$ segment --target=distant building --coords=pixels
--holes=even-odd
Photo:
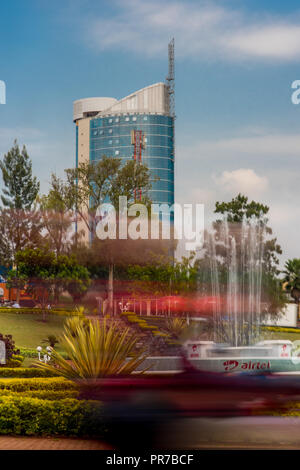
[[[152,188],[148,194],[153,203],[167,203],[170,207],[174,202],[174,112],[174,42],[169,43],[169,75],[166,83],[156,83],[135,92],[119,100],[107,97],[100,97],[81,99],[74,102],[73,119],[76,125],[76,166],[83,162],[91,162],[99,160],[105,155],[114,158],[121,158],[124,163],[128,160],[135,158],[147,166],[150,171]]]

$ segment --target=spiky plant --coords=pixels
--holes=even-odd
[[[83,306],[76,306],[75,311],[76,315],[81,316],[83,316],[85,313],[85,307]]]
[[[174,317],[170,317],[166,319],[164,327],[164,330],[171,335],[176,338],[180,338],[178,337],[183,333],[187,326],[187,322],[184,318]]]
[[[51,355],[51,364],[46,364],[39,362],[35,365],[56,372],[68,379],[73,380],[83,380],[101,378],[108,376],[121,374],[126,375],[134,371],[145,360],[144,351],[137,353],[135,347],[139,339],[137,335],[131,335],[129,328],[121,331],[115,322],[108,323],[107,318],[101,322],[89,320],[83,323],[79,318],[74,318],[66,322],[60,343],[69,360],[64,359],[58,351],[53,351]]]

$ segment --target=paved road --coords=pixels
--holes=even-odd
[[[0,450],[109,450],[112,448],[108,445],[96,440],[91,440],[63,438],[53,438],[25,437],[0,436]]]
[[[168,435],[168,447],[176,448],[180,443],[180,448],[191,449],[289,449],[300,449],[300,418],[284,417],[254,417],[222,418],[214,418],[210,419],[204,418],[187,419],[172,424],[172,429],[162,429],[162,435]]]
[[[164,444],[171,449],[189,449],[193,450],[200,449],[300,449],[300,418],[266,417],[241,417],[237,418],[208,419],[202,418],[179,420],[170,426],[162,424],[159,434],[159,442]],[[102,441],[71,438],[52,438],[0,436],[0,450],[109,450],[114,449]]]

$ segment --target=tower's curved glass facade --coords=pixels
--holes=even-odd
[[[170,205],[174,204],[174,153],[173,118],[165,115],[131,113],[102,117],[98,117],[90,119],[89,154],[90,161],[95,161],[100,159],[105,155],[114,158],[120,158],[125,161],[133,158],[133,146],[131,143],[131,134],[132,130],[142,131],[145,137],[145,147],[142,153],[142,163],[150,169],[152,189],[150,191],[149,196],[152,202],[161,204],[166,203]]]

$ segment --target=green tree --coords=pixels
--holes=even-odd
[[[129,265],[127,271],[129,279],[134,281],[132,288],[135,294],[140,294],[147,295],[151,294],[156,296],[169,295],[186,295],[193,294],[197,288],[197,284],[198,264],[196,258],[196,254],[193,250],[188,257],[183,256],[180,261],[169,257],[165,254],[156,255],[152,253],[152,256],[144,261],[144,264],[141,263],[133,265]]]
[[[55,256],[54,252],[43,248],[27,248],[16,253],[16,260],[18,269],[9,272],[9,282],[22,282],[26,287],[26,291],[36,299],[41,305],[43,312],[43,319],[46,320],[46,307],[58,283],[61,288],[68,290],[75,300],[80,299],[87,289],[89,285],[89,274],[87,269],[79,264],[74,255],[69,256],[65,255],[61,255]]]
[[[91,163],[81,163],[77,168],[65,170],[67,178],[68,199],[73,205],[74,210],[78,213],[92,239],[94,238],[97,224],[97,211],[100,205],[109,201],[114,204],[115,209],[118,210],[119,196],[127,196],[129,205],[134,202],[134,197],[135,189],[140,188],[145,198],[151,186],[150,181],[150,173],[148,168],[142,164],[137,165],[132,161],[128,161],[122,167],[122,160],[118,158],[114,158],[103,156],[99,161]]]
[[[225,215],[229,224],[233,232],[237,224],[241,224],[244,220],[248,221],[252,218],[254,218],[261,223],[265,230],[264,241],[264,271],[273,275],[277,275],[280,272],[278,268],[279,262],[278,255],[282,255],[282,250],[276,238],[268,238],[272,233],[272,229],[267,226],[268,222],[267,215],[269,211],[269,206],[254,201],[248,202],[248,197],[239,194],[229,202],[216,202],[215,213]],[[214,228],[218,231],[219,218],[214,224]]]
[[[75,255],[59,255],[56,260],[56,282],[69,292],[73,299],[74,303],[78,303],[86,293],[90,284],[90,277],[88,269],[80,264],[77,259]]]
[[[32,175],[32,164],[25,146],[24,145],[21,152],[16,140],[11,149],[4,157],[0,164],[4,186],[2,190],[1,200],[3,205],[0,216],[0,259],[2,264],[8,267],[16,264],[16,252],[26,247],[31,246],[35,246],[41,241],[41,223],[39,215],[36,211],[35,204],[39,189],[39,183],[36,177]],[[17,302],[19,302],[20,291],[17,283]]]
[[[170,246],[169,240],[162,240],[140,239],[134,240],[129,238],[111,240],[113,239],[102,240],[95,238],[89,246],[81,246],[77,252],[81,263],[89,268],[90,272],[96,274],[93,278],[97,278],[97,272],[101,275],[106,267],[108,271],[108,299],[110,312],[113,312],[113,288],[115,271],[123,272],[127,272],[127,266],[132,264],[144,264],[153,258],[154,254],[168,260],[168,250]]]
[[[14,145],[8,153],[4,155],[3,161],[0,161],[0,167],[2,172],[2,176],[5,187],[2,191],[4,195],[1,195],[1,200],[4,206],[12,209],[27,210],[31,210],[32,206],[36,199],[40,185],[36,177],[33,177],[32,172],[32,163],[30,159],[25,146],[20,150],[16,140],[15,139]]]
[[[283,281],[285,290],[292,296],[296,303],[300,303],[300,259],[294,258],[286,261],[283,272],[284,276]]]
[[[239,194],[229,202],[216,202],[215,214],[223,214],[228,221],[228,234],[235,239],[237,253],[240,258],[242,255],[241,249],[242,243],[242,233],[241,226],[243,222],[249,224],[251,219],[255,219],[260,229],[258,233],[259,240],[263,245],[262,268],[262,278],[261,301],[268,305],[268,312],[275,314],[282,309],[286,302],[286,296],[282,290],[280,281],[278,277],[280,270],[278,269],[279,261],[278,256],[282,254],[282,250],[276,238],[271,238],[272,230],[268,225],[268,220],[267,215],[269,211],[269,207],[258,202],[253,201],[249,202],[246,196]],[[215,231],[217,262],[221,280],[220,285],[222,291],[222,286],[226,288],[228,268],[228,261],[221,240],[222,221],[218,219],[212,224]],[[200,268],[199,277],[206,280],[204,285],[208,286],[208,277],[205,273],[201,272],[201,263]],[[202,266],[205,270],[210,269],[209,264],[205,258]],[[244,273],[239,273],[240,278],[239,282],[243,282]]]
[[[68,189],[63,181],[53,173],[51,177],[49,193],[38,198],[40,213],[42,224],[46,232],[44,236],[44,239],[50,248],[55,252],[56,256],[67,252],[72,241],[70,234],[73,219],[72,215],[70,198],[67,192]]]
[[[93,245],[92,252],[97,245],[97,250],[100,249],[102,256],[102,264],[108,265],[108,295],[110,312],[113,308],[113,297],[114,265],[117,256],[120,260],[120,240],[111,240],[99,241],[96,237],[96,228],[99,221],[99,216],[97,212],[100,205],[109,201],[113,204],[117,213],[119,209],[119,196],[127,196],[127,202],[128,206],[135,202],[136,190],[141,190],[142,198],[140,202],[149,205],[148,191],[151,187],[149,170],[144,164],[137,164],[133,161],[127,161],[124,166],[121,159],[103,156],[99,161],[91,163],[83,163],[76,168],[66,170],[67,184],[69,190],[69,194],[74,196],[68,197],[74,204],[74,208],[80,219],[84,224],[87,230]],[[123,253],[130,250],[124,250],[124,245],[129,246],[129,241],[122,240]],[[99,260],[99,255],[95,258]]]
[[[237,223],[241,223],[244,218],[249,219],[254,216],[264,222],[264,217],[269,212],[269,207],[260,203],[253,201],[248,203],[248,197],[245,196],[239,193],[238,195],[229,202],[216,202],[215,207],[215,213],[227,215],[226,216],[229,223],[233,222]]]
[[[43,241],[50,249],[54,251],[56,257],[62,254],[69,253],[74,243],[76,234],[74,235],[72,228],[72,224],[74,221],[74,203],[75,201],[73,191],[63,180],[56,175],[52,173],[48,194],[42,196],[38,199],[40,216],[44,231]],[[58,303],[61,287],[58,282],[55,287],[54,298],[54,302]],[[79,285],[75,282],[74,288]]]

